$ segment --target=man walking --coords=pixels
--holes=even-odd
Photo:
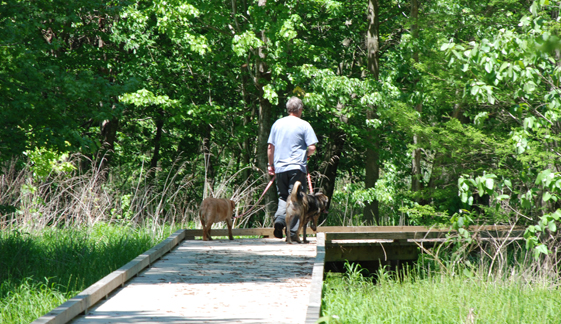
[[[314,131],[308,122],[301,119],[303,107],[302,101],[297,97],[291,97],[286,105],[288,116],[278,120],[273,124],[270,135],[268,139],[268,175],[276,175],[276,180],[277,190],[279,198],[277,211],[274,216],[274,236],[278,238],[283,238],[283,230],[287,225],[285,220],[286,214],[286,200],[296,181],[300,181],[302,184],[306,184],[307,159],[317,150],[315,145],[318,141]],[[295,236],[299,226],[299,220],[294,218],[292,224],[288,224],[290,230],[291,236]]]

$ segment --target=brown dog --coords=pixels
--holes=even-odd
[[[235,202],[231,200],[212,198],[205,198],[200,208],[199,214],[203,230],[203,241],[212,240],[210,233],[212,224],[221,221],[226,221],[228,227],[229,239],[233,241],[232,230],[232,224],[233,220],[232,217],[235,206]]]
[[[294,239],[299,243],[302,243],[299,236],[303,228],[303,242],[308,243],[306,236],[307,223],[311,221],[311,227],[314,232],[317,230],[319,215],[325,211],[328,203],[328,197],[322,193],[310,194],[304,194],[301,189],[301,184],[298,180],[294,185],[292,191],[287,200],[286,221],[286,242],[290,244],[292,243],[292,239],[289,228],[292,221],[293,217],[298,217],[300,221],[298,230]]]

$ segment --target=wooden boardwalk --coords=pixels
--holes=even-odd
[[[206,241],[196,240],[184,240],[175,249],[110,295],[90,310],[87,315],[83,315],[70,322],[75,324],[96,323],[291,323],[304,323],[309,299],[313,265],[316,254],[315,240],[310,244],[295,244],[289,245],[278,239],[242,239],[233,241],[225,240]]]
[[[100,323],[281,323],[316,323],[320,313],[324,262],[373,261],[386,264],[415,261],[420,253],[419,247],[447,241],[446,236],[455,233],[452,229],[440,229],[411,226],[389,227],[318,227],[317,239],[307,238],[313,243],[287,245],[284,240],[272,239],[273,228],[251,229],[234,229],[234,236],[257,236],[266,238],[256,239],[217,240],[208,242],[193,239],[202,236],[202,230],[179,230],[165,240],[91,286],[55,309],[36,320],[33,324]],[[510,226],[470,226],[470,230],[481,242],[521,240],[524,230]],[[223,229],[213,229],[214,237],[227,235],[227,231]]]

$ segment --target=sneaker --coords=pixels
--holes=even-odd
[[[276,238],[282,239],[283,237],[283,230],[284,226],[280,223],[275,223],[274,226],[274,233],[273,233]]]

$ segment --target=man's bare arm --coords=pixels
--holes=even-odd
[[[308,157],[309,157],[315,153],[316,149],[316,148],[315,144],[311,144],[313,145],[308,146],[307,153]]]
[[[268,155],[268,165],[267,170],[269,175],[273,175],[275,174],[274,163],[274,156],[275,146],[272,144],[268,144],[267,157]]]

